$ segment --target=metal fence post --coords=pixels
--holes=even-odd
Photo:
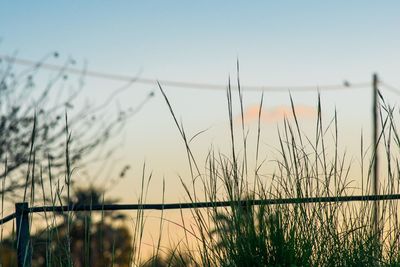
[[[29,215],[28,205],[27,201],[22,203],[15,203],[16,219],[16,227],[17,249],[17,255],[18,267],[31,267],[32,255],[32,248],[30,240],[29,225],[29,219],[28,215]]]

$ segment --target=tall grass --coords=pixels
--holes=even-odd
[[[372,202],[344,203],[302,203],[279,205],[266,205],[252,206],[250,200],[247,206],[233,205],[239,200],[336,196],[345,196],[355,193],[370,194],[371,170],[377,155],[364,150],[365,144],[361,136],[361,185],[357,184],[354,177],[349,177],[350,169],[356,167],[346,157],[346,153],[340,154],[338,120],[336,110],[331,121],[326,126],[323,119],[321,100],[318,96],[315,135],[311,138],[302,132],[291,96],[293,119],[284,118],[282,128],[278,128],[279,144],[279,156],[274,163],[276,170],[271,177],[260,173],[263,163],[259,163],[260,125],[262,113],[263,97],[261,97],[256,144],[256,166],[250,171],[248,159],[248,144],[243,111],[243,95],[238,81],[238,94],[241,116],[241,133],[235,133],[233,103],[234,97],[231,84],[228,85],[227,95],[231,149],[231,155],[226,155],[211,149],[206,159],[205,173],[200,172],[197,161],[194,157],[182,126],[178,124],[172,107],[162,87],[160,88],[184,142],[192,172],[192,188],[182,181],[189,200],[199,199],[196,181],[200,181],[205,201],[227,200],[233,202],[230,208],[213,207],[204,211],[193,210],[192,214],[195,219],[198,236],[198,246],[199,257],[196,264],[203,266],[391,266],[400,265],[399,214],[397,201],[385,201],[379,203],[378,225],[375,224],[373,213],[377,203]],[[381,172],[380,193],[385,194],[399,193],[400,170],[398,157],[400,144],[394,118],[394,108],[390,107],[381,96],[381,128],[378,143],[370,145],[382,147],[386,158],[385,171]]]
[[[350,174],[350,169],[358,168],[341,149],[339,140],[338,117],[336,112],[327,124],[323,118],[321,100],[318,96],[315,133],[311,137],[303,133],[297,116],[294,101],[290,96],[293,119],[285,118],[278,130],[278,157],[272,162],[275,171],[271,176],[263,173],[265,162],[261,160],[260,149],[262,137],[261,126],[263,94],[260,99],[255,147],[254,163],[250,161],[250,145],[244,118],[243,95],[238,78],[237,84],[240,113],[240,126],[235,125],[234,110],[235,93],[230,83],[227,90],[227,101],[230,147],[229,155],[211,148],[204,161],[204,168],[193,152],[183,126],[176,118],[172,105],[162,87],[159,87],[182,139],[187,156],[191,177],[189,183],[181,179],[182,186],[191,202],[228,200],[232,203],[230,207],[215,207],[191,210],[192,221],[181,212],[181,222],[171,222],[181,227],[185,237],[176,244],[167,249],[161,245],[162,241],[163,224],[170,222],[161,211],[159,233],[151,258],[143,259],[143,238],[147,216],[144,210],[138,210],[132,224],[131,244],[121,251],[118,246],[123,237],[105,227],[116,220],[105,211],[101,212],[99,221],[91,212],[80,214],[66,210],[61,214],[44,212],[42,233],[33,245],[34,251],[44,250],[44,262],[33,262],[38,266],[77,266],[77,254],[84,258],[84,266],[98,266],[102,263],[108,266],[335,266],[400,266],[400,235],[398,202],[393,200],[379,202],[378,226],[374,220],[375,202],[300,203],[252,206],[252,199],[320,197],[371,193],[372,167],[376,158],[373,147],[379,144],[380,155],[385,157],[379,191],[383,194],[400,193],[400,137],[395,124],[395,111],[381,96],[381,126],[378,144],[366,145],[362,135],[360,141],[360,184]],[[52,163],[50,157],[47,166],[36,166],[34,145],[35,128],[33,130],[24,198],[30,193],[30,205],[41,204],[56,206],[74,202],[71,199],[73,168],[69,160],[70,133],[66,126],[65,174],[62,180],[53,176],[51,169]],[[152,176],[143,165],[140,194],[138,204],[145,204]],[[77,240],[76,232],[85,236],[81,251],[73,250],[72,243]],[[103,254],[103,261],[92,258],[97,247]],[[115,235],[112,243],[105,243],[106,231]],[[104,196],[95,198],[97,202],[105,203]],[[238,200],[247,200],[248,205],[238,205]],[[94,229],[101,229],[98,236],[91,234]],[[129,233],[118,232],[129,238]],[[96,204],[91,197],[88,203]],[[117,260],[127,256],[127,261]],[[42,197],[36,196],[40,190]],[[4,201],[2,193],[2,210]],[[59,244],[55,250],[54,244]]]
[[[143,232],[144,217],[141,209],[137,213],[137,219],[135,225],[133,238],[128,228],[115,225],[118,220],[124,219],[124,215],[117,212],[102,211],[99,218],[90,211],[80,212],[73,212],[68,209],[59,212],[44,212],[43,216],[29,215],[30,220],[31,237],[29,245],[33,250],[32,256],[32,266],[128,266],[128,263],[137,261],[136,257],[140,254],[140,245]],[[84,189],[72,179],[75,168],[71,165],[70,154],[72,136],[68,126],[68,119],[65,115],[65,173],[52,173],[53,163],[50,155],[46,165],[36,160],[35,138],[37,134],[36,123],[36,116],[33,122],[25,181],[25,185],[20,195],[16,192],[15,202],[29,202],[29,206],[46,206],[97,205],[114,203],[116,201],[104,199],[104,193],[101,188],[92,187]],[[14,224],[12,227],[12,232],[7,236],[3,234],[3,224],[1,228],[0,259],[0,266],[17,266],[17,242]],[[145,202],[146,194],[146,186],[152,177],[147,177],[143,166],[142,193],[137,203]],[[2,183],[1,207],[3,216],[6,195],[4,191],[5,178]],[[6,176],[7,179],[15,178]],[[4,169],[7,170],[7,162]]]

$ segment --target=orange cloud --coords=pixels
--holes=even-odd
[[[271,123],[281,121],[285,118],[293,118],[292,106],[278,106],[267,110],[263,109],[261,113],[261,121],[264,122]],[[307,118],[313,118],[316,114],[316,110],[314,107],[303,105],[297,105],[294,107],[296,115],[298,119]],[[251,123],[258,120],[259,113],[259,109],[260,109],[259,105],[254,105],[247,107],[244,111],[244,119],[245,123]],[[239,122],[241,121],[241,115],[236,116],[236,121]]]

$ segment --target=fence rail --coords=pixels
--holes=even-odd
[[[396,200],[400,199],[400,194],[388,194],[386,195],[367,195],[345,196],[316,197],[296,198],[265,199],[234,201],[199,202],[191,203],[177,203],[155,204],[109,204],[87,205],[74,205],[52,206],[27,207],[27,213],[53,212],[80,211],[104,211],[127,210],[160,210],[183,209],[204,208],[219,207],[242,206],[251,205],[249,206],[266,205],[293,204],[312,203],[341,202],[368,201]],[[0,219],[0,225],[1,225],[16,218],[16,212]]]
[[[16,218],[17,238],[17,249],[18,267],[27,267],[31,266],[31,262],[32,248],[30,244],[29,225],[28,215],[31,213],[50,212],[87,211],[103,211],[126,210],[161,210],[184,209],[202,208],[223,207],[248,206],[268,205],[291,204],[323,203],[334,202],[374,201],[393,200],[400,200],[400,194],[390,194],[386,195],[367,195],[345,196],[314,197],[298,198],[264,199],[251,200],[231,201],[204,202],[186,203],[151,204],[111,204],[89,205],[75,205],[53,206],[47,206],[29,207],[27,202],[15,204],[16,212],[1,219],[0,220],[0,226]]]

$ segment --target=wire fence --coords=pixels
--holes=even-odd
[[[30,213],[53,212],[68,212],[91,211],[105,211],[128,210],[164,210],[185,209],[222,207],[249,206],[269,205],[292,204],[322,203],[335,202],[375,201],[394,200],[400,199],[400,194],[385,194],[383,195],[366,195],[344,196],[315,197],[295,198],[265,199],[244,200],[238,201],[226,201],[204,202],[182,203],[147,204],[108,204],[86,205],[78,205],[48,206],[36,206],[27,208],[26,212]],[[16,213],[12,213],[12,214],[0,219],[0,225],[1,225],[16,218]]]
[[[314,203],[365,201],[373,201],[396,200],[400,199],[400,194],[389,194],[385,195],[368,195],[346,196],[315,197],[299,198],[263,199],[252,200],[230,201],[203,202],[185,203],[153,204],[114,204],[92,205],[77,205],[55,206],[45,206],[29,207],[28,202],[18,203],[15,204],[15,213],[7,216],[0,220],[0,225],[16,219],[17,260],[18,266],[25,267],[31,266],[32,246],[30,245],[29,214],[44,212],[68,212],[91,211],[104,211],[127,210],[163,210],[186,209],[207,208],[230,207],[245,207],[259,205],[301,204]]]

